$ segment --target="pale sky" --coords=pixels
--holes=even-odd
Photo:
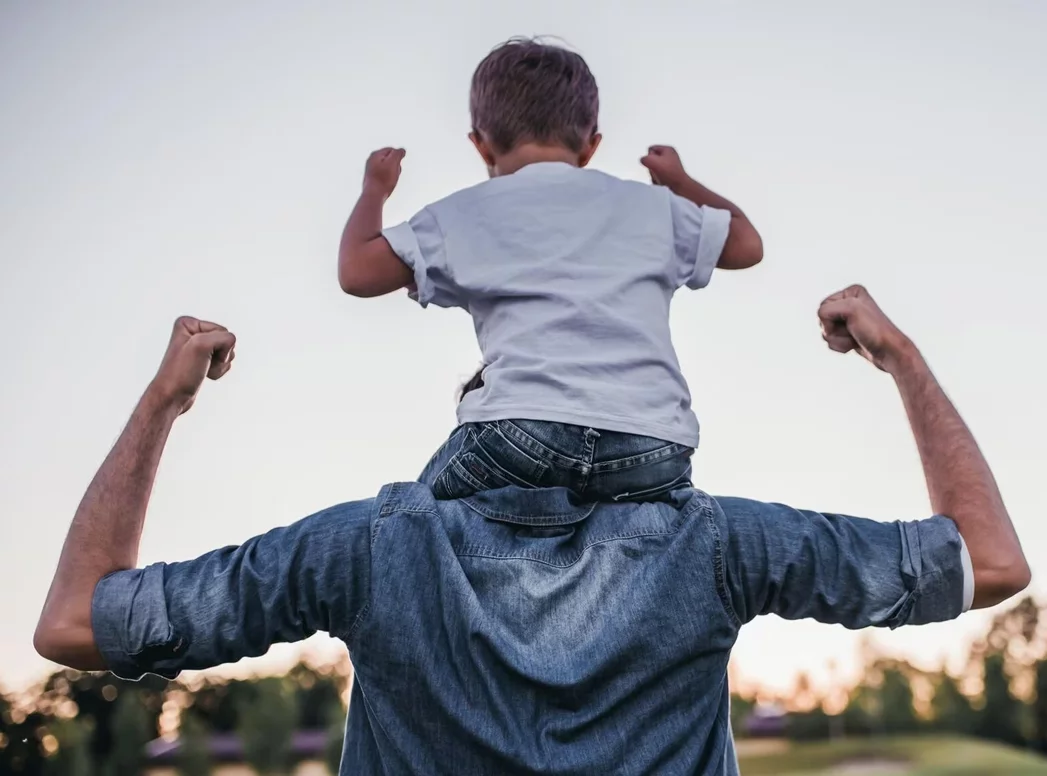
[[[859,281],[920,345],[991,461],[1043,593],[1047,562],[1047,500],[1042,485],[1047,429],[1047,371],[1044,366],[1047,212],[1047,5],[1039,2],[660,2],[591,4],[579,1],[362,3],[362,2],[2,3],[0,20],[0,327],[7,334],[0,397],[0,686],[22,686],[49,668],[32,650],[31,633],[76,502],[158,364],[173,318],[183,313],[220,321],[239,335],[237,366],[178,423],[161,468],[143,541],[141,562],[189,558],[342,501],[371,496],[385,482],[412,479],[454,424],[454,391],[479,361],[469,318],[462,311],[420,310],[404,295],[360,301],[341,294],[335,279],[336,245],[369,152],[385,144],[407,147],[403,178],[385,213],[390,223],[485,175],[466,138],[468,81],[475,65],[494,44],[519,33],[559,35],[585,55],[600,84],[604,143],[593,166],[626,178],[644,178],[637,160],[651,143],[676,144],[691,174],[744,207],[764,237],[767,257],[758,269],[716,277],[708,289],[676,300],[673,333],[703,428],[695,484],[706,490],[885,519],[924,517],[929,507],[916,454],[891,380],[857,358],[829,353],[820,339],[814,312],[822,296]],[[851,662],[859,636],[840,628],[764,618],[744,629],[735,653],[741,676],[787,688],[798,669],[819,671],[828,659]],[[988,615],[975,614],[949,624],[877,634],[878,644],[931,665],[982,628]]]

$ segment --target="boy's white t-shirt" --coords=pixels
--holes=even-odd
[[[530,164],[513,174],[491,180],[453,194],[425,208],[411,220],[382,232],[396,254],[413,270],[419,304],[463,308],[471,314],[485,365],[483,388],[467,393],[457,410],[460,424],[516,418],[564,423],[644,436],[697,447],[700,430],[669,334],[669,305],[674,292],[683,285],[696,290],[708,284],[729,233],[730,212],[696,205],[663,188],[557,162]]]

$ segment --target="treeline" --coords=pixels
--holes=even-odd
[[[836,737],[928,733],[952,733],[974,736],[1047,753],[1047,610],[1028,597],[995,616],[987,633],[971,646],[964,670],[956,676],[944,670],[925,672],[906,662],[870,652],[866,654],[862,678],[849,692],[842,712],[830,713],[825,710],[827,699],[814,692],[805,677],[801,677],[789,702],[794,708],[785,718],[785,735],[796,740],[826,739]],[[733,696],[732,717],[736,734],[745,736],[747,720],[754,705],[754,698]],[[807,709],[795,711],[797,704]]]
[[[261,774],[289,773],[294,763],[290,744],[296,730],[326,730],[325,759],[332,773],[337,773],[345,720],[344,696],[351,674],[346,667],[313,668],[303,662],[281,677],[187,684],[151,676],[138,683],[125,682],[109,674],[87,674],[66,670],[51,675],[43,684],[20,697],[0,698],[0,773],[30,776],[128,776],[145,771],[147,744],[165,730],[178,729],[181,743],[174,765],[183,776],[207,776],[213,769],[209,743],[212,734],[235,734],[241,742],[246,762]]]

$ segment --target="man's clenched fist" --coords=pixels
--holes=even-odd
[[[216,381],[227,373],[235,356],[236,337],[221,325],[184,316],[176,320],[167,350],[150,388],[151,393],[166,406],[174,407],[182,414],[191,407],[205,377]]]
[[[854,350],[882,370],[892,372],[906,349],[912,347],[910,342],[882,311],[865,288],[859,285],[853,285],[825,299],[819,307],[818,314],[822,328],[823,338],[833,351],[844,353]]]

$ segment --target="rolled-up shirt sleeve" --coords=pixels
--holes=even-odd
[[[424,308],[431,303],[440,307],[462,307],[448,264],[444,235],[436,216],[429,207],[421,211],[409,221],[383,230],[382,234],[394,252],[413,271],[415,288],[409,295]]]
[[[730,229],[731,215],[729,211],[703,206],[699,207],[692,202],[669,192],[673,226],[675,256],[679,270],[678,285],[697,290],[707,286],[722,254]]]
[[[263,654],[275,643],[299,641],[322,629],[348,642],[366,611],[370,592],[370,543],[373,500],[343,504],[250,540],[237,547],[226,547],[186,562],[154,564],[141,569],[118,571],[103,578],[95,588],[92,606],[92,623],[96,645],[110,671],[123,678],[136,679],[149,672],[172,678],[183,670],[206,668]]]
[[[722,511],[727,601],[741,623],[763,614],[776,614],[787,619],[809,618],[850,628],[890,627],[952,620],[968,608],[973,597],[973,576],[964,544],[953,520],[942,516],[907,522],[881,522],[848,516],[796,510],[786,506],[739,499],[715,499]]]

